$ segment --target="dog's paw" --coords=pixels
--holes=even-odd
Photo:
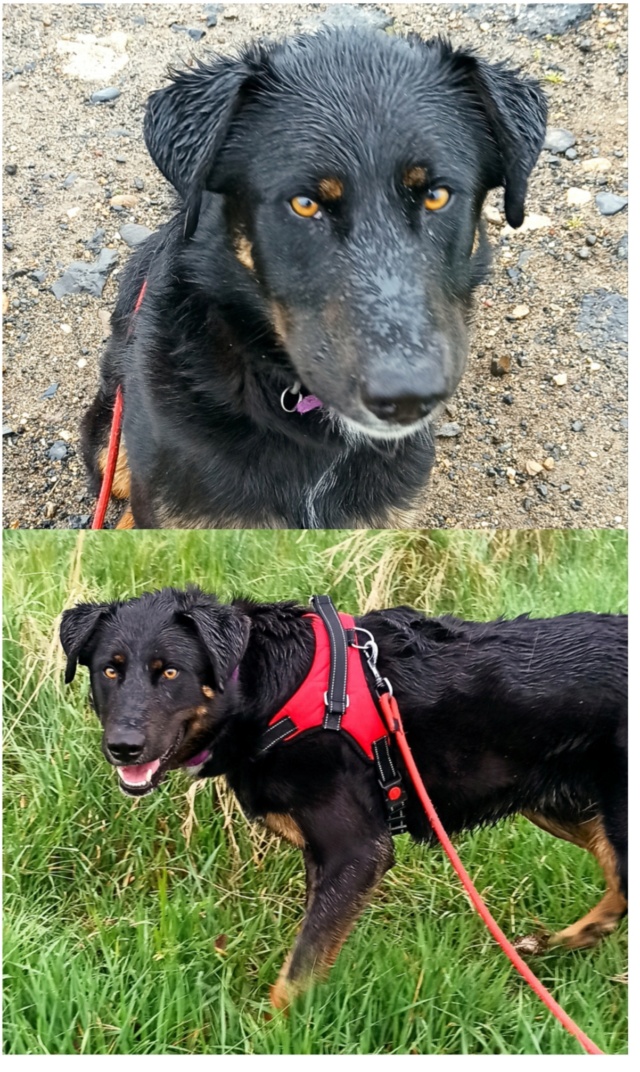
[[[292,998],[286,983],[282,978],[279,978],[276,983],[270,987],[270,1003],[276,1009],[283,1012],[288,1016],[288,1011]]]
[[[519,954],[523,956],[534,956],[539,955],[546,951],[548,946],[549,938],[547,934],[538,934],[536,935],[528,935],[517,938],[513,943],[514,947]]]

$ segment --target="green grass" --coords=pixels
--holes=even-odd
[[[345,611],[407,602],[431,612],[480,618],[529,612],[544,616],[573,610],[624,611],[627,602],[625,532],[312,533],[282,532],[142,533],[5,533],[5,821],[5,1050],[13,1054],[282,1054],[495,1054],[576,1054],[581,1048],[552,1018],[507,963],[470,907],[442,853],[396,838],[397,862],[343,950],[328,984],[319,984],[284,1016],[270,1012],[267,996],[302,916],[303,878],[300,854],[247,824],[222,785],[209,783],[189,793],[189,779],[178,773],[147,801],[124,799],[99,751],[99,726],[88,706],[86,672],[81,669],[72,687],[64,688],[56,625],[63,608],[82,598],[124,598],[156,586],[196,582],[225,599],[240,591],[265,599],[292,598],[328,590]],[[566,925],[591,908],[602,894],[602,881],[590,856],[518,820],[456,839],[463,860],[508,936]],[[627,968],[625,925],[593,951],[547,953],[533,968],[579,1025],[608,1053],[626,1053],[626,987],[617,980]]]

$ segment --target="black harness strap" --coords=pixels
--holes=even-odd
[[[325,715],[322,728],[336,731],[340,731],[342,718],[348,706],[347,687],[347,644],[344,629],[329,595],[321,596],[312,596],[310,602],[314,610],[322,620],[328,632],[330,643],[330,674],[328,688],[325,698]]]

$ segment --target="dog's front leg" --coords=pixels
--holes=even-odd
[[[285,962],[276,983],[271,990],[271,1002],[277,1008],[285,1008],[296,995],[302,992],[316,974],[322,975],[330,969],[348,935],[367,903],[382,875],[393,865],[393,850],[390,836],[385,832],[375,839],[356,842],[350,855],[346,855],[343,846],[339,855],[322,855],[312,847],[308,847],[307,874],[307,911],[303,925],[291,953]]]

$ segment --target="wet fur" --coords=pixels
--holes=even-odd
[[[434,458],[431,417],[454,390],[464,369],[472,295],[490,261],[480,213],[487,190],[504,185],[506,218],[516,227],[523,219],[527,180],[545,137],[546,104],[537,83],[438,40],[403,39],[373,31],[327,30],[278,43],[249,45],[238,57],[220,57],[173,74],[173,83],[150,96],[144,131],[150,155],[181,196],[179,213],[134,253],[123,275],[97,397],[83,420],[83,452],[95,490],[98,486],[116,387],[122,385],[132,513],[137,527],[383,527],[420,504]],[[296,381],[326,404],[304,415],[283,412],[279,398]],[[423,202],[430,183],[451,186],[451,202],[439,212],[427,213]],[[319,199],[321,219],[296,218],[288,201],[299,194]],[[380,416],[369,405],[399,399],[398,420]],[[131,316],[145,279],[148,287],[139,312]]]
[[[608,888],[602,901],[585,918],[549,939],[573,947],[589,946],[613,929],[627,908],[627,618],[581,613],[540,620],[521,619],[483,623],[428,618],[407,607],[371,612],[356,619],[379,643],[379,671],[392,682],[415,760],[446,829],[453,834],[521,813],[547,831],[591,851],[602,867]],[[141,674],[129,693],[123,688],[107,703],[101,669],[116,654],[126,653],[137,671],[158,645],[158,637],[171,635],[191,669],[180,717],[185,725],[183,743],[172,764],[179,767],[206,745],[212,753],[198,776],[225,775],[246,813],[303,850],[307,876],[307,914],[300,934],[271,995],[275,1004],[284,1005],[316,974],[327,970],[384,872],[393,865],[393,847],[374,770],[339,733],[314,729],[259,756],[258,743],[271,718],[297,688],[312,664],[313,640],[305,609],[292,603],[256,604],[241,598],[226,606],[195,589],[185,592],[167,589],[122,604],[82,605],[64,613],[61,634],[71,680],[78,662],[90,667],[93,700],[107,736],[115,724],[137,722],[148,739],[148,760],[168,747],[167,725],[178,731],[170,710],[159,711],[155,686]],[[433,833],[412,789],[408,785],[408,830],[414,839],[433,842]],[[547,939],[535,938],[521,948],[536,952]],[[188,704],[198,698],[197,730]]]

